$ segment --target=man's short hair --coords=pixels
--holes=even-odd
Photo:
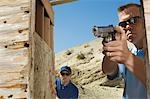
[[[131,3],[123,5],[118,8],[118,12],[120,12],[129,7],[134,6],[139,7],[137,8],[141,9],[141,5],[134,3]]]

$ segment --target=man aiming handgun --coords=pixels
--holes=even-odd
[[[131,3],[122,6],[118,8],[119,21],[120,21],[118,25],[119,25],[118,30],[116,30],[115,35],[117,34],[117,36],[115,36],[115,40],[112,40],[108,42],[103,42],[103,50],[104,56],[102,64],[102,68],[103,72],[107,75],[108,79],[112,80],[116,78],[120,75],[122,75],[123,76],[125,85],[123,95],[123,99],[147,99],[146,79],[145,67],[144,60],[144,56],[145,50],[143,46],[144,37],[145,33],[144,28],[144,19],[142,11],[141,5]],[[128,41],[135,45],[129,48],[127,43]]]

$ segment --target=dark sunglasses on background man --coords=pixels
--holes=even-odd
[[[61,75],[64,76],[64,75],[69,76],[71,74],[69,73],[63,73],[62,71]]]
[[[126,28],[126,26],[130,24],[134,24],[138,22],[136,21],[141,17],[139,16],[134,16],[136,17],[132,17],[126,21],[119,22],[119,24],[118,25],[122,27]]]

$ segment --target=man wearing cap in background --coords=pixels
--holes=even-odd
[[[79,92],[77,87],[72,83],[71,78],[71,72],[72,72],[70,67],[66,66],[62,66],[64,67],[61,67],[60,74],[61,74],[61,78],[59,79],[58,77],[56,80],[56,92],[59,99],[78,99],[78,94]]]

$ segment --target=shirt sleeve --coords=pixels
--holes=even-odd
[[[78,99],[79,91],[77,87],[75,85],[74,88],[75,86],[73,96],[71,99]]]

